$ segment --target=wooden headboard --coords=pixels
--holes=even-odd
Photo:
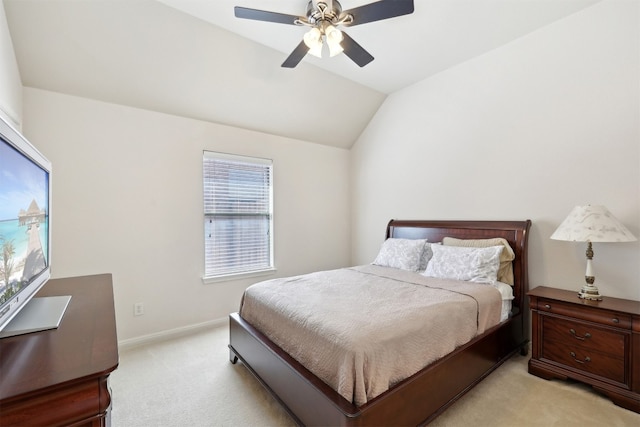
[[[518,309],[521,313],[527,311],[526,296],[528,289],[528,265],[527,260],[528,232],[531,225],[531,220],[519,221],[462,221],[392,220],[387,224],[386,238],[426,239],[430,242],[441,242],[444,237],[452,237],[462,239],[482,239],[500,237],[508,241],[515,253],[515,258],[513,262],[514,276],[514,294],[513,307]]]

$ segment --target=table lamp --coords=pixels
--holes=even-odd
[[[599,290],[594,284],[595,279],[592,266],[593,251],[591,242],[627,242],[637,240],[635,236],[621,223],[612,215],[605,206],[575,206],[567,217],[549,238],[556,240],[582,242],[587,242],[587,248],[586,252],[587,262],[585,278],[586,282],[578,296],[588,300],[602,300]]]

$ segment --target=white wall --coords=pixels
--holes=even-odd
[[[389,219],[532,219],[529,262],[531,287],[544,285],[578,290],[584,282],[586,244],[551,241],[548,237],[576,204],[603,204],[639,238],[640,234],[640,2],[619,0],[602,2],[511,43],[389,96],[352,150],[352,262],[361,263],[372,261],[384,236],[384,227]],[[640,242],[594,244],[596,282],[602,294],[640,300]]]
[[[121,341],[223,318],[238,309],[242,291],[250,284],[260,280],[349,265],[350,251],[348,181],[349,151],[230,127],[28,88],[24,89],[24,134],[53,162],[52,267],[54,278],[108,272],[113,273],[118,336]],[[202,150],[210,150],[274,159],[274,214],[276,275],[203,285]],[[132,305],[144,301],[146,314],[134,318]]]
[[[11,37],[7,23],[4,7],[0,3],[0,115],[14,127],[20,129],[22,117],[22,85]]]

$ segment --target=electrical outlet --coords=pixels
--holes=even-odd
[[[134,304],[134,316],[139,316],[144,314],[144,304],[141,302]]]

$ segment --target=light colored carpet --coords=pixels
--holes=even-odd
[[[131,427],[280,426],[294,426],[293,420],[251,375],[241,363],[233,365],[229,362],[228,343],[228,327],[224,326],[166,341],[149,344],[120,352],[120,365],[110,378],[112,393],[112,427]],[[527,373],[527,357],[516,355],[464,396],[430,425],[435,427],[471,426],[475,427],[550,426],[640,426],[640,415],[616,406],[586,386],[576,383],[543,380]]]

